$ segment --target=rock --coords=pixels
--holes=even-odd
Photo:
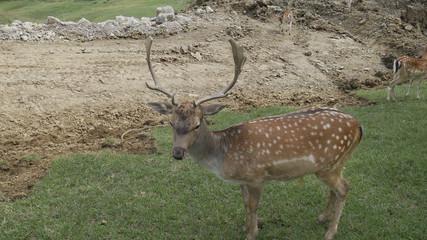
[[[141,22],[151,22],[151,18],[146,17],[142,17],[141,20]]]
[[[156,10],[156,16],[158,16],[158,15],[163,13],[170,14],[174,14],[174,9],[170,6],[166,6],[164,7],[158,7]]]
[[[258,5],[256,1],[254,0],[247,0],[245,3],[245,9],[249,11],[250,11],[258,7]]]
[[[206,8],[205,8],[207,13],[213,13],[214,11],[210,6],[206,6]]]
[[[185,54],[188,53],[188,47],[185,45],[181,45],[180,49],[181,53]]]
[[[163,7],[157,9],[158,16],[155,18],[150,18],[144,17],[140,19],[134,17],[118,16],[113,20],[108,20],[100,23],[92,22],[84,18],[80,19],[77,23],[69,21],[64,22],[54,16],[49,16],[44,24],[39,24],[27,22],[23,23],[17,19],[8,25],[0,25],[0,40],[38,41],[38,42],[66,40],[78,40],[83,41],[106,38],[129,37],[142,37],[151,34],[173,34],[183,30],[188,27],[190,22],[194,21],[193,17],[183,14],[176,17],[172,7]]]
[[[15,26],[20,25],[22,25],[22,22],[18,20],[14,20],[11,25]]]
[[[415,27],[411,26],[413,25],[407,24],[404,29],[408,31],[414,30],[412,29]]]
[[[205,12],[206,14],[206,11],[200,8],[198,8],[195,13],[197,16],[202,16]]]
[[[361,25],[365,24],[368,20],[369,19],[362,19],[359,23],[359,25]]]
[[[312,52],[310,51],[304,52],[304,55],[307,56],[311,56],[312,54]]]
[[[87,27],[91,25],[92,23],[88,20],[84,18],[82,18],[77,22],[77,26],[78,25],[81,27]]]
[[[202,57],[200,53],[201,52],[197,52],[195,53],[191,53],[191,57],[192,56],[199,61],[203,60],[202,59]]]
[[[47,21],[46,19],[46,24],[62,24],[62,21],[57,18],[52,16],[48,16]]]
[[[174,10],[172,7],[168,6],[164,7],[158,7],[156,10],[156,20],[155,18],[156,24],[161,24],[167,22],[174,21],[175,19],[175,15]]]
[[[121,25],[128,27],[134,25],[136,25],[140,23],[140,20],[134,17],[117,16],[116,17],[116,21]]]
[[[37,25],[30,22],[25,22],[21,24],[23,25],[21,26],[25,29],[24,30],[28,31],[32,31],[33,29],[33,28]]]

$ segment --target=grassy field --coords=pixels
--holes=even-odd
[[[146,17],[154,17],[156,13],[156,8],[160,6],[172,6],[177,13],[195,0],[72,0],[74,1],[66,0],[0,0],[0,24],[8,24],[15,20],[26,21],[38,23],[44,23],[48,16],[53,16],[58,18],[63,21],[72,21],[76,22],[83,17],[93,22],[100,22],[111,19],[115,19],[117,15],[132,16],[137,18]]]
[[[239,187],[227,184],[218,179],[214,175],[190,160],[176,161],[170,156],[172,135],[170,127],[155,129],[152,133],[157,139],[158,153],[151,155],[116,155],[107,151],[67,156],[55,160],[47,174],[36,186],[30,197],[13,202],[0,202],[0,239],[244,239],[245,234],[238,231],[243,224],[244,210]],[[421,101],[415,100],[415,96],[403,97],[407,85],[397,87],[398,103],[389,103],[385,101],[386,90],[356,92],[357,94],[377,100],[379,104],[374,106],[342,108],[361,121],[365,129],[362,141],[352,158],[346,164],[344,175],[351,185],[336,239],[425,239],[427,232],[425,221],[427,214],[427,158],[427,120],[426,115],[427,103],[425,95]],[[265,220],[265,226],[260,230],[259,239],[322,239],[328,225],[318,225],[315,221],[325,206],[329,190],[313,176],[306,176],[302,186],[297,181],[283,182],[267,182],[258,213]],[[221,129],[241,121],[263,116],[288,112],[295,109],[279,107],[271,107],[263,109],[255,109],[246,114],[223,111],[211,118],[213,129]],[[427,84],[423,84],[424,93]]]

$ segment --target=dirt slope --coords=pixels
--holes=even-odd
[[[276,105],[303,107],[317,105],[337,106],[374,104],[368,101],[349,94],[349,89],[383,87],[389,79],[391,72],[380,59],[386,55],[416,54],[414,42],[426,43],[426,31],[425,18],[413,19],[404,18],[407,8],[404,0],[389,6],[381,1],[354,1],[352,12],[347,9],[343,1],[208,1],[185,10],[185,14],[193,14],[197,8],[211,7],[215,13],[204,13],[184,31],[173,35],[154,36],[152,59],[156,62],[155,71],[165,87],[176,92],[180,99],[196,99],[219,90],[232,79],[234,71],[230,45],[226,40],[233,38],[243,45],[248,59],[238,82],[227,99],[220,100],[234,110],[245,111],[253,107]],[[27,196],[35,184],[50,166],[50,161],[59,156],[71,153],[83,153],[108,148],[115,152],[141,154],[155,151],[153,140],[147,133],[150,128],[165,124],[165,119],[146,107],[145,102],[167,100],[162,96],[148,90],[143,83],[152,81],[146,65],[145,56],[144,35],[137,39],[111,39],[82,42],[69,41],[46,43],[0,41],[0,198],[7,201]],[[299,19],[291,35],[280,33],[276,12],[285,8],[293,10]]]

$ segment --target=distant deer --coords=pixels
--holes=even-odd
[[[351,11],[351,8],[352,0],[346,0],[347,4],[348,10]]]
[[[396,59],[393,63],[393,73],[394,71],[393,80],[389,83],[388,91],[387,100],[390,101],[390,94],[395,102],[396,100],[394,90],[395,85],[403,82],[408,79],[410,80],[408,91],[406,95],[407,96],[409,95],[412,87],[413,81],[418,81],[417,94],[417,99],[420,100],[420,89],[422,80],[427,76],[427,47],[417,43],[416,44],[420,51],[422,58],[416,58],[407,56],[403,56]]]
[[[187,154],[197,163],[207,168],[223,180],[230,183],[240,185],[246,212],[245,224],[242,230],[249,231],[247,239],[255,239],[258,234],[257,217],[257,210],[263,189],[264,182],[268,180],[288,180],[298,178],[308,174],[314,174],[330,188],[330,196],[324,213],[318,217],[318,222],[323,223],[328,221],[336,204],[336,209],[328,231],[324,238],[333,239],[336,234],[340,217],[344,206],[349,184],[342,176],[343,165],[355,150],[362,137],[362,129],[360,124],[355,118],[337,109],[323,108],[313,108],[277,116],[270,116],[237,124],[221,131],[212,131],[208,128],[205,116],[216,114],[226,106],[218,104],[201,105],[201,104],[214,99],[227,97],[227,92],[235,85],[246,59],[243,54],[243,48],[237,45],[235,41],[230,40],[235,64],[234,80],[218,93],[193,101],[179,102],[175,94],[163,88],[157,78],[151,65],[150,55],[152,40],[151,37],[146,44],[147,61],[155,86],[151,86],[147,83],[148,88],[162,93],[173,100],[170,102],[152,102],[146,104],[161,114],[172,114],[170,122],[174,133],[172,155],[176,160],[183,160]]]
[[[284,33],[284,29],[286,26],[286,31],[290,33],[288,34],[291,35],[292,25],[292,23],[295,23],[295,19],[293,13],[290,11],[284,11],[277,17],[279,18],[281,31],[282,32]]]

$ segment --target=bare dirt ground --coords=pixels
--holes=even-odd
[[[152,58],[155,63],[155,71],[165,87],[177,93],[179,99],[196,99],[220,90],[232,79],[234,70],[230,44],[226,40],[234,38],[243,46],[248,59],[239,80],[228,98],[219,101],[229,105],[231,110],[246,111],[253,107],[276,105],[301,107],[319,105],[334,106],[375,104],[348,93],[352,89],[384,87],[391,75],[391,70],[387,69],[381,58],[387,54],[399,55],[404,54],[415,55],[415,41],[426,45],[424,18],[409,26],[404,17],[405,9],[402,5],[390,6],[382,5],[376,1],[355,1],[352,11],[347,10],[343,1],[295,1],[287,6],[281,1],[206,1],[205,5],[211,6],[216,12],[202,15],[192,28],[171,36],[154,36]],[[150,128],[165,125],[165,118],[155,113],[144,104],[150,101],[168,100],[145,87],[145,82],[152,82],[145,60],[145,36],[138,39],[110,39],[85,42],[68,41],[45,43],[14,41],[0,42],[0,199],[7,201],[27,196],[33,187],[49,167],[52,159],[72,153],[83,153],[109,148],[114,152],[136,154],[152,153],[157,150],[148,132]],[[291,35],[281,33],[275,11],[276,6],[293,10],[299,19]],[[184,12],[193,12],[202,5],[189,8]]]

